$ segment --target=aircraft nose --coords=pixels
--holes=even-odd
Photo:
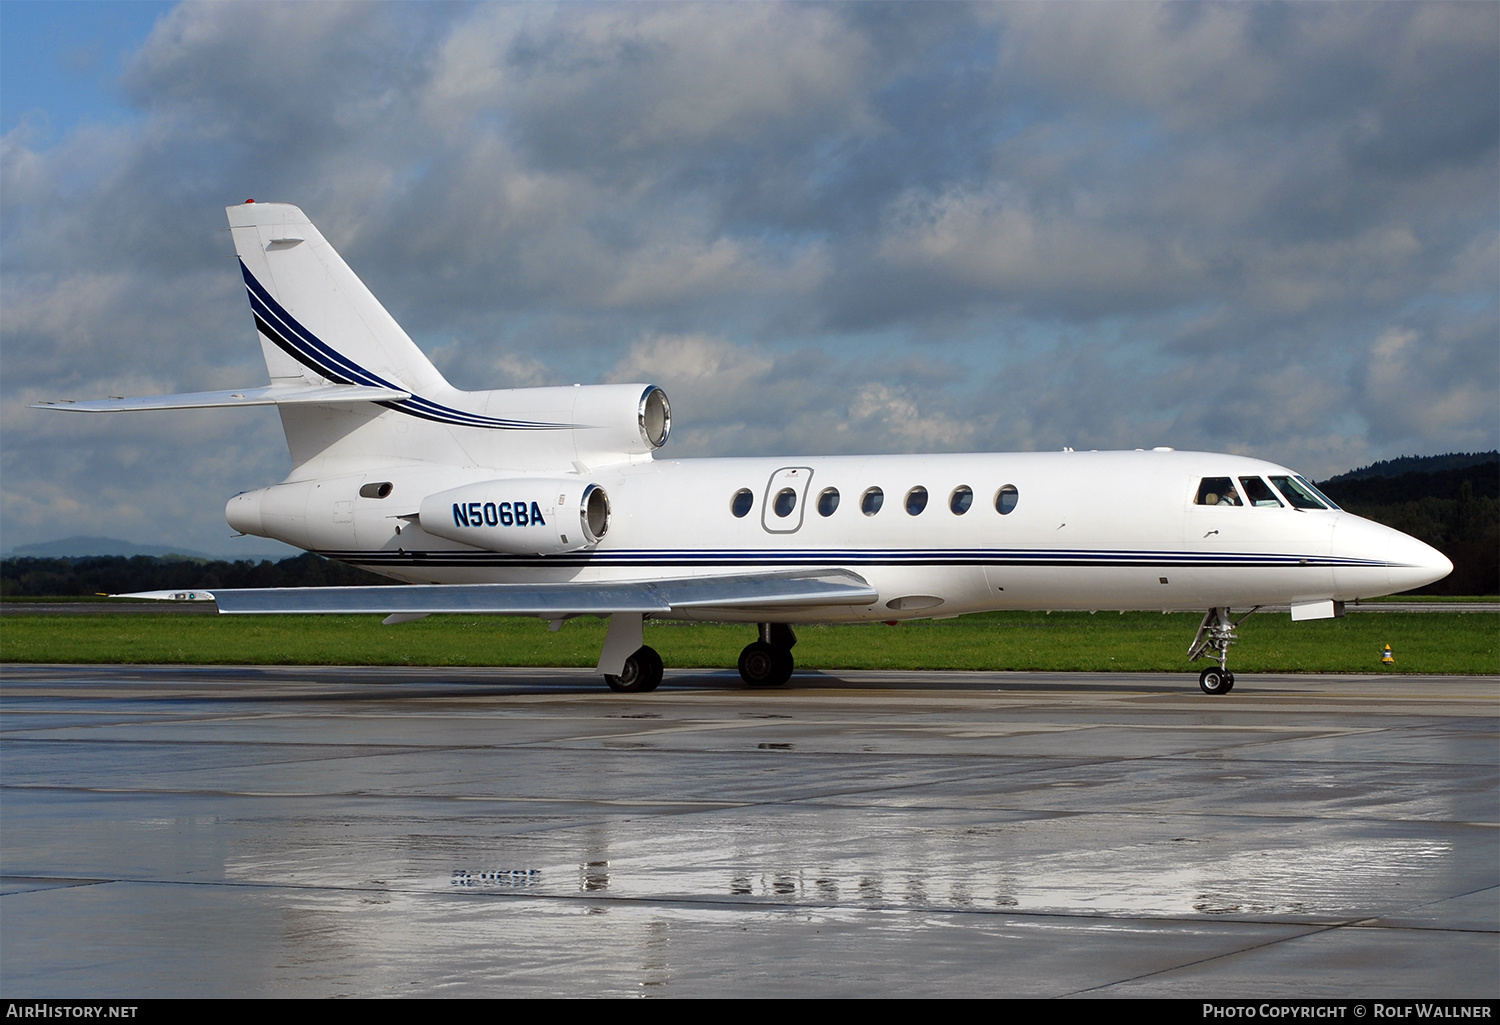
[[[1453,569],[1451,561],[1439,551],[1419,540],[1389,527],[1351,515],[1340,518],[1334,529],[1333,547],[1335,556],[1346,562],[1334,571],[1341,591],[1349,591],[1351,597],[1368,597],[1401,592],[1421,587],[1446,577]]]

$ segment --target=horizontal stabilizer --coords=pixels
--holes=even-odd
[[[37,402],[33,407],[87,412],[107,412],[305,404],[331,405],[349,403],[398,401],[409,398],[411,393],[391,388],[340,384],[321,386],[286,386],[274,385],[243,389],[182,394],[80,401]]]
[[[861,576],[841,569],[756,575],[706,576],[648,581],[614,581],[514,584],[479,584],[243,589],[215,590],[219,612],[227,614],[392,614],[475,613],[541,616],[626,613],[668,613],[674,610],[693,610],[868,604],[878,600],[878,594]]]

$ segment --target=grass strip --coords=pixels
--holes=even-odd
[[[483,616],[439,616],[387,627],[375,616],[81,616],[0,615],[0,661],[62,663],[509,666],[594,666],[604,637],[605,621],[589,617],[570,621],[554,634],[541,620]],[[806,669],[1001,669],[1059,671],[1188,671],[1185,654],[1201,616],[1196,613],[1071,613],[999,612],[941,621],[798,627],[797,665]],[[1382,672],[1440,674],[1500,674],[1500,613],[1355,613],[1343,619],[1293,623],[1284,612],[1254,615],[1242,625],[1229,665],[1237,672]],[[733,667],[743,646],[755,636],[752,625],[646,623],[646,638],[669,667]],[[1395,666],[1380,664],[1386,644],[1393,648]]]

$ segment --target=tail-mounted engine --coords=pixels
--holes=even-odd
[[[426,533],[482,549],[520,555],[545,555],[576,551],[594,546],[607,534],[610,512],[608,496],[601,487],[578,480],[556,479],[510,478],[477,483],[430,495],[420,503],[419,524]]]
[[[478,437],[466,438],[464,444],[485,465],[510,468],[566,467],[575,460],[586,465],[600,465],[648,455],[666,443],[671,429],[670,406],[664,391],[655,385],[627,384],[512,389],[469,394],[482,398],[482,415],[510,425],[507,429],[482,432]]]

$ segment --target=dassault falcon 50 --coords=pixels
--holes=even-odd
[[[1244,456],[1164,449],[1106,452],[661,459],[673,423],[666,393],[648,383],[469,391],[451,386],[297,206],[249,201],[226,211],[271,383],[234,391],[44,404],[84,412],[275,405],[295,467],[283,482],[230,498],[225,517],[236,531],[272,538],[400,580],[413,586],[214,590],[221,613],[381,613],[394,623],[437,613],[493,613],[562,621],[582,614],[609,617],[598,668],[615,691],[650,692],[662,681],[663,661],[643,640],[646,617],[755,623],[759,635],[744,648],[737,668],[750,686],[782,685],[793,672],[794,625],[946,617],[987,610],[1206,610],[1187,657],[1211,661],[1198,680],[1204,693],[1222,695],[1234,687],[1227,656],[1239,619],[1263,605],[1289,605],[1293,619],[1335,618],[1349,600],[1403,591],[1441,579],[1453,568],[1445,556],[1407,535],[1347,513],[1292,469]]]

